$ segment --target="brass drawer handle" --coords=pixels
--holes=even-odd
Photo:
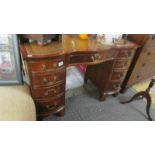
[[[52,110],[56,107],[57,103],[52,104],[54,105],[46,105],[46,107],[48,110]]]
[[[126,61],[124,64],[124,67],[128,66],[128,63]]]
[[[117,78],[121,78],[123,75],[123,73],[121,73],[117,75]]]
[[[55,95],[57,92],[57,90],[53,89],[51,90],[49,90],[44,93],[45,96],[47,96],[51,93],[49,92],[53,92]]]
[[[125,56],[127,58],[131,56],[131,53],[125,53],[124,57]]]
[[[127,54],[126,52],[125,57],[128,58],[129,56],[128,52]]]
[[[46,83],[48,82],[47,78],[43,78],[43,82]]]
[[[95,54],[94,56],[96,60],[100,60],[101,59],[101,55],[99,54]]]
[[[44,77],[43,80],[44,83],[48,83],[49,82],[48,79]],[[54,81],[57,80],[57,76],[54,76],[53,79]]]
[[[100,54],[94,54],[94,56],[91,56],[91,60],[94,62],[96,60],[101,60],[101,58],[102,58]]]
[[[45,83],[49,82],[47,78],[44,77],[43,80],[44,84]],[[54,76],[53,79],[54,81],[57,80],[57,76]]]
[[[91,59],[94,63],[95,59],[94,56],[91,56]]]
[[[57,90],[53,90],[54,93],[57,93]]]
[[[46,65],[44,63],[42,66],[43,71],[46,71]]]
[[[113,87],[115,90],[119,88],[119,84],[114,84]]]

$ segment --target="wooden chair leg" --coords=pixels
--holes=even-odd
[[[136,94],[128,100],[126,101],[120,101],[121,104],[124,104],[132,102],[132,101],[137,99],[142,96],[143,92],[140,92]]]
[[[153,120],[150,114],[150,109],[152,101],[151,98],[150,94],[147,94],[146,97],[147,103],[146,108],[146,112],[149,120],[152,121]]]
[[[140,98],[138,97],[145,98],[146,98],[147,102],[146,107],[146,113],[148,117],[148,120],[152,121],[153,120],[150,114],[150,110],[151,104],[152,100],[151,102],[151,97],[149,93],[145,91],[142,91],[136,94],[130,99],[126,101],[122,101],[119,103],[124,104],[129,103],[136,99]]]

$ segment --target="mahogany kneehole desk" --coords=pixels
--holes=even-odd
[[[87,66],[85,77],[85,83],[89,78],[97,88],[100,94],[100,100],[103,101],[105,100],[107,95],[111,95],[118,94],[120,90],[121,85],[125,77],[136,49],[137,49],[137,44],[127,41],[125,44],[103,45],[98,42],[94,39],[83,40],[77,37],[74,37],[70,35],[63,35],[62,41],[53,42],[45,46],[40,46],[35,43],[27,43],[21,44],[20,48],[23,65],[23,68],[25,76],[25,82],[29,87],[36,106],[37,112],[37,118],[41,119],[48,116],[52,114],[64,115],[65,109],[65,97],[66,75],[66,68],[69,66],[75,66],[78,64],[86,64]]]

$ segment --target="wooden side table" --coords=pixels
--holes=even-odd
[[[146,98],[147,103],[146,106],[146,113],[148,117],[148,120],[152,121],[153,120],[150,114],[150,108],[152,101],[150,94],[150,89],[154,86],[155,82],[155,78],[153,78],[150,82],[148,87],[145,91],[141,91],[137,93],[130,99],[126,101],[121,101],[120,103],[124,104],[129,103],[136,99],[141,99]]]

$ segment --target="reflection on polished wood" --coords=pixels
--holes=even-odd
[[[54,42],[51,43],[44,46],[38,46],[38,44],[36,43],[26,44],[22,47],[25,47],[26,49],[24,57],[39,57],[40,55],[44,57],[45,56],[51,56],[67,54],[75,53],[80,52],[94,52],[92,51],[102,52],[105,50],[109,49],[122,48],[122,47],[128,49],[128,48],[132,48],[136,45],[135,44],[129,41],[125,44],[122,41],[120,44],[104,45],[99,42],[98,42],[96,38],[89,37],[88,39],[82,39],[80,38],[76,35],[62,35],[62,41]]]

